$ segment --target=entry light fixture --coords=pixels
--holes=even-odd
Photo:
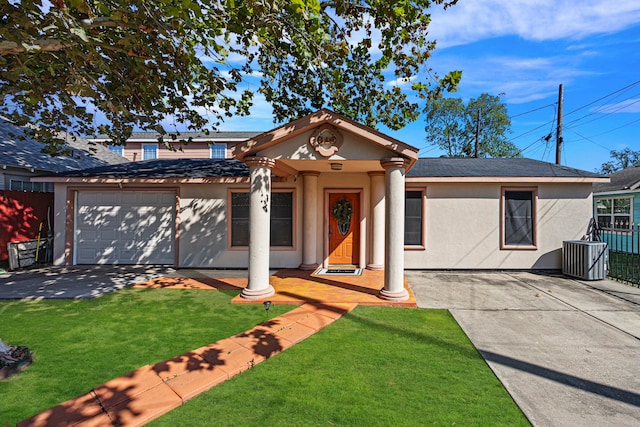
[[[332,163],[330,164],[331,170],[335,170],[338,171],[342,170],[342,163]]]

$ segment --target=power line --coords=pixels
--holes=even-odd
[[[591,138],[592,138],[604,135],[615,131],[620,129],[631,125],[635,123],[640,122],[640,119],[637,119],[632,121],[612,129],[610,129],[606,131],[592,136]]]
[[[640,84],[640,80],[639,80],[622,88],[608,94],[591,102],[586,104],[571,111],[563,115],[565,116],[565,117],[583,109],[594,104],[611,96],[617,93],[621,92],[630,88],[636,85]]]
[[[592,139],[591,138],[593,137],[586,137],[574,131],[570,131],[573,133],[577,135],[584,140],[585,140],[592,143],[593,144],[605,149],[609,151],[611,151],[611,149],[610,148],[598,143]]]
[[[599,102],[629,89],[640,84],[640,80],[638,80],[597,99],[581,106],[567,113],[563,114],[565,117],[575,113]],[[613,113],[617,112],[639,102],[640,100],[633,101],[634,102],[624,105],[617,109],[606,113],[595,111],[577,119],[575,119],[565,125],[565,128],[570,128],[577,127],[576,123],[585,118],[595,114],[603,114],[603,116],[591,121],[594,121]],[[510,139],[510,142],[532,133],[550,124],[552,125],[552,129],[548,135],[553,135],[553,126],[557,117],[557,109],[554,109],[554,118],[551,122],[546,122],[541,125],[520,134]],[[552,106],[556,106],[557,102],[539,107],[538,107],[529,111],[512,116],[510,117],[512,118],[531,113]],[[544,141],[548,142],[547,136],[536,140],[519,151],[522,154],[539,142]],[[640,120],[637,120],[620,127],[628,126]],[[545,153],[548,148],[545,144]],[[621,127],[611,130],[611,131],[619,129]],[[574,126],[569,125],[574,124]],[[630,99],[631,97],[626,98]]]
[[[566,124],[566,128],[574,127],[579,126],[576,123],[583,119],[597,114],[601,114],[601,116],[589,121],[585,123],[580,124],[580,126],[599,120],[617,112],[621,111],[631,106],[640,102],[640,99],[636,99],[635,101],[623,105],[611,111],[605,112],[601,110],[596,110],[579,118],[573,120]],[[617,104],[619,104],[632,98],[630,97]],[[574,126],[570,125],[575,124]]]
[[[514,140],[526,135],[527,135],[550,124],[551,122],[552,126],[555,120],[555,116],[554,119],[554,120],[546,122],[541,125],[534,128],[521,134],[510,139],[510,142],[514,141]]]
[[[514,115],[509,117],[511,119],[538,111],[551,106],[554,106],[558,103],[553,103],[540,107],[536,108],[532,110]]]

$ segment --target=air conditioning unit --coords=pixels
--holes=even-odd
[[[597,242],[582,240],[575,240],[573,241],[563,241],[563,274],[585,280],[602,280],[607,277],[608,267],[608,250],[606,242]]]

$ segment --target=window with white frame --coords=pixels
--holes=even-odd
[[[226,157],[227,148],[227,144],[221,143],[210,144],[210,158],[213,159],[225,159]]]
[[[631,224],[633,223],[632,210],[632,197],[609,197],[607,198],[596,198],[596,213],[598,226],[602,228],[606,228],[629,229]]]
[[[424,207],[425,189],[407,189],[405,195],[405,219],[404,246],[423,248],[424,246]]]
[[[534,188],[503,188],[501,200],[502,207],[501,230],[501,249],[535,249],[537,244],[536,241],[536,216],[537,190]]]
[[[142,144],[142,160],[146,160],[157,159],[158,157],[158,148],[157,144]]]
[[[270,247],[293,247],[293,191],[289,190],[272,190],[271,195],[270,230]],[[249,245],[249,203],[250,193],[247,191],[232,191],[230,197],[230,213],[231,217],[230,226],[230,241],[232,247],[245,247]]]
[[[52,192],[52,186],[47,183],[37,182],[33,182],[26,180],[14,179],[10,179],[10,191],[37,192]]]
[[[111,151],[121,156],[124,156],[124,147],[120,145],[108,145],[107,148]]]

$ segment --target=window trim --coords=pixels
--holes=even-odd
[[[225,143],[213,143],[209,145],[209,158],[212,159],[226,159],[227,157],[228,145]],[[222,157],[213,157],[213,148],[215,147],[224,147],[224,156]]]
[[[292,246],[270,246],[270,251],[296,251],[297,231],[297,196],[295,188],[272,188],[271,193],[292,193],[292,204],[291,208],[292,216],[292,221],[291,225],[292,229]],[[247,188],[230,188],[227,192],[227,249],[230,251],[247,251],[249,247],[247,246],[234,246],[232,243],[232,224],[233,220],[232,215],[232,193],[248,193],[251,191]]]
[[[53,188],[50,185],[50,183],[42,182],[32,182],[29,178],[25,177],[27,179],[17,178],[9,178],[9,186],[8,190],[11,191],[33,193],[49,193],[53,192]],[[14,189],[15,183],[20,183],[21,189]],[[28,188],[24,189],[26,185]]]
[[[157,143],[145,143],[141,144],[141,160],[154,160],[159,158],[159,154],[158,145]],[[149,147],[153,147],[155,151],[155,158],[151,159],[145,159],[145,148],[151,148]]]
[[[537,229],[538,223],[538,187],[501,187],[500,210],[500,250],[538,250],[538,233]],[[510,192],[508,191],[533,192],[532,232],[533,245],[510,245],[506,244],[506,238],[505,234],[506,230],[505,219],[506,210],[505,208],[506,192]]]
[[[599,226],[599,216],[601,216],[597,211],[597,204],[599,200],[611,200],[613,201],[617,199],[628,199],[630,207],[629,212],[629,228],[616,228],[613,220],[616,215],[615,211],[615,201],[612,205],[612,211],[609,215],[611,220],[612,227],[608,227],[617,230],[629,230],[634,223],[634,195],[610,195],[608,196],[602,196],[594,197],[593,210],[593,215]],[[616,214],[619,216],[621,214]]]
[[[422,201],[422,208],[421,215],[422,217],[421,244],[417,245],[409,245],[405,244],[404,247],[405,250],[426,250],[426,228],[427,224],[426,219],[426,199],[427,187],[405,187],[405,202],[406,200],[406,193],[410,191],[422,193],[421,197]],[[406,211],[405,216],[406,218]]]

